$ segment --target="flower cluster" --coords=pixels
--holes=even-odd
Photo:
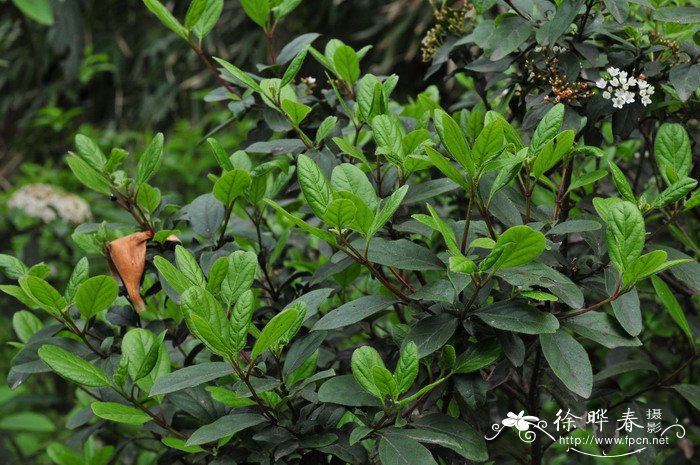
[[[612,99],[613,106],[618,109],[622,108],[627,104],[633,103],[638,92],[641,102],[645,107],[651,103],[651,96],[655,91],[654,87],[647,82],[644,75],[637,77],[628,77],[628,73],[617,68],[609,67],[607,71],[609,78],[608,80],[601,78],[596,82],[596,86],[603,90],[602,95],[605,99]],[[633,88],[638,88],[636,94]]]
[[[550,55],[549,52],[561,53],[566,50],[562,47],[556,46],[552,48],[542,47],[539,52],[543,56],[533,56],[525,61],[525,65],[529,72],[529,78],[535,83],[542,86],[545,93],[544,100],[554,103],[560,103],[570,104],[575,101],[579,101],[590,97],[590,92],[588,87],[588,83],[581,81],[570,82],[560,66],[560,59],[556,56]]]
[[[77,224],[87,221],[91,216],[91,211],[88,203],[76,195],[68,194],[51,185],[37,183],[24,186],[12,194],[7,204],[8,208],[15,208],[20,210],[30,217],[39,218],[47,224],[58,217],[70,223]]]
[[[465,1],[462,6],[454,8],[447,7],[444,3],[440,9],[436,9],[434,13],[436,21],[436,25],[427,32],[421,43],[423,61],[427,62],[431,60],[437,51],[443,44],[443,37],[447,35],[453,35],[460,36],[465,33],[465,22],[467,14],[473,6]]]

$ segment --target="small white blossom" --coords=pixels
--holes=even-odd
[[[603,89],[602,97],[612,101],[614,108],[622,108],[624,105],[634,103],[636,95],[633,87],[637,87],[641,103],[645,106],[649,105],[651,102],[650,96],[654,94],[654,87],[649,84],[643,77],[636,78],[633,76],[628,76],[628,71],[622,71],[617,68],[610,67],[606,70],[609,76],[609,80],[601,78],[596,81],[596,87]]]
[[[38,218],[47,223],[59,218],[71,223],[77,224],[87,221],[91,215],[89,204],[78,196],[66,193],[56,187],[50,185],[37,183],[24,186],[12,194],[7,204],[8,207],[20,210],[28,216]]]
[[[307,77],[306,80],[307,83],[311,85],[316,83],[316,79],[313,77]]]

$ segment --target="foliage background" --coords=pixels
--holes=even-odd
[[[163,191],[175,193],[187,202],[211,187],[206,175],[217,165],[202,142],[213,133],[230,153],[242,144],[265,139],[270,134],[255,128],[251,120],[233,118],[225,102],[207,102],[207,96],[216,85],[210,73],[187,45],[163,28],[154,16],[146,13],[141,0],[111,1],[66,0],[54,3],[54,17],[51,26],[29,19],[7,1],[1,4],[4,13],[0,19],[0,185],[0,252],[17,256],[30,265],[43,260],[52,268],[52,279],[61,285],[68,277],[67,272],[80,256],[69,239],[73,227],[58,220],[46,226],[4,206],[11,193],[27,183],[46,182],[80,194],[89,202],[94,218],[116,222],[128,220],[126,214],[116,212],[107,200],[86,192],[66,169],[63,159],[77,132],[90,136],[103,147],[118,146],[134,150],[158,132],[166,133],[165,163],[155,184]],[[443,107],[475,104],[475,94],[462,92],[449,77],[454,68],[446,69],[447,78],[440,73],[430,73],[431,64],[420,61],[420,40],[435,21],[428,1],[410,0],[380,2],[365,0],[333,2],[304,2],[282,25],[275,39],[278,48],[297,35],[311,31],[340,39],[357,49],[369,43],[375,46],[363,63],[363,70],[379,75],[394,72],[401,77],[394,98],[404,100],[433,84],[440,84]],[[55,385],[46,379],[33,378],[16,392],[0,387],[0,428],[13,430],[0,444],[8,450],[38,446],[29,458],[42,460],[39,438],[61,439],[62,419],[73,402],[64,383]],[[237,2],[226,2],[222,17],[204,45],[210,55],[221,56],[245,70],[254,70],[257,63],[266,61],[266,42],[259,29],[246,18]],[[3,295],[0,299],[2,318],[0,340],[12,340],[10,317],[21,306]],[[685,108],[690,116],[675,116],[687,122],[690,135],[697,138],[697,121],[692,117],[697,99]],[[0,372],[6,373],[15,348],[3,345]],[[457,67],[468,66],[477,57],[460,51],[453,58]],[[627,147],[623,143],[618,154],[629,159],[639,146],[631,141]],[[187,8],[186,2],[173,2],[175,16],[183,17]],[[321,75],[321,66],[308,59],[310,74]],[[463,85],[471,90],[478,85],[478,78]],[[607,143],[621,141],[610,136]],[[672,339],[668,348],[675,350]]]

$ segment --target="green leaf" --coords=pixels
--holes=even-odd
[[[233,345],[232,352],[237,352],[243,349],[246,343],[249,329],[253,313],[255,309],[255,300],[252,290],[246,290],[237,301],[231,313],[230,332],[231,341]]]
[[[233,370],[230,364],[226,362],[206,362],[182,368],[159,378],[154,384],[149,394],[150,397],[167,394],[189,388],[198,386],[204,383],[232,374]]]
[[[295,124],[300,124],[304,120],[311,110],[310,106],[288,99],[284,99],[281,103],[282,108]]]
[[[383,366],[376,365],[372,367],[372,375],[374,383],[377,388],[382,395],[382,397],[389,396],[395,399],[398,395],[398,390],[396,381],[389,370],[388,370]]]
[[[688,101],[695,93],[698,88],[700,88],[700,64],[682,63],[671,67],[669,75],[669,81],[673,86],[677,93],[679,99],[683,102]]]
[[[330,330],[340,328],[354,324],[380,312],[397,302],[396,298],[388,296],[374,295],[370,296],[364,296],[352,301],[346,303],[337,308],[332,310],[319,319],[313,327],[311,331]]]
[[[177,267],[181,272],[193,285],[201,287],[206,287],[206,280],[203,272],[193,255],[185,248],[178,244],[175,249],[175,256]]]
[[[0,268],[3,272],[9,279],[16,280],[28,275],[29,271],[28,267],[18,259],[12,256],[4,254],[0,254]]]
[[[146,413],[134,407],[129,406],[113,402],[92,402],[91,408],[95,416],[106,420],[133,425],[141,425],[151,420],[151,417]]]
[[[627,178],[617,165],[612,161],[607,161],[612,175],[613,181],[618,190],[624,199],[632,203],[636,203],[636,199],[631,187]]]
[[[546,144],[556,136],[560,129],[563,122],[564,112],[565,108],[563,104],[557,104],[544,115],[537,127],[532,137],[529,150],[531,155],[535,155],[539,154]]]
[[[199,21],[206,7],[210,0],[191,0],[190,4],[186,13],[185,24],[186,29],[192,29],[195,24]]]
[[[442,143],[455,160],[466,169],[470,177],[474,177],[476,171],[474,159],[468,145],[465,137],[459,125],[445,112],[441,110],[436,110],[434,114],[434,119],[435,127]]]
[[[315,144],[318,145],[333,131],[337,123],[338,119],[336,116],[328,116],[320,124],[316,133],[315,140]]]
[[[67,447],[59,443],[51,443],[46,449],[46,453],[53,462],[58,465],[84,465],[83,459],[75,452]]]
[[[158,17],[163,24],[182,38],[187,40],[188,32],[186,28],[180,23],[160,1],[156,0],[143,0],[146,7]]]
[[[645,240],[645,225],[643,217],[636,205],[630,202],[614,198],[602,199],[597,197],[593,202],[596,211],[607,224],[606,234],[609,256],[616,269],[621,273],[625,272],[633,261],[641,255]]]
[[[382,84],[376,76],[372,74],[365,74],[362,78],[359,84],[357,94],[357,100],[359,115],[365,123],[371,123],[373,117],[381,113],[384,97]]]
[[[148,181],[153,176],[160,166],[162,159],[164,138],[162,133],[158,133],[153,139],[140,158],[137,165],[136,183],[141,184]]]
[[[233,435],[243,430],[263,423],[267,421],[262,415],[255,413],[233,413],[222,417],[210,424],[201,427],[194,431],[186,442],[186,446],[199,445],[215,441],[225,437]]]
[[[396,382],[399,394],[406,392],[410,389],[417,376],[419,367],[419,362],[417,346],[414,342],[409,342],[401,351],[394,375]]]
[[[82,316],[87,319],[110,307],[118,295],[118,286],[116,282],[112,277],[103,275],[90,278],[78,286],[75,297],[75,303]]]
[[[352,193],[362,200],[367,207],[373,212],[377,210],[379,203],[376,193],[366,174],[356,166],[348,163],[344,163],[334,167],[331,178],[331,186],[334,191],[346,191]]]
[[[690,341],[694,341],[694,337],[688,321],[682,308],[671,289],[669,287],[662,279],[656,276],[652,276],[651,281],[657,296],[672,318],[676,323],[687,335]]]
[[[137,202],[145,211],[149,213],[153,213],[156,209],[160,203],[161,199],[161,193],[159,189],[153,187],[146,183],[139,185],[137,196]]]
[[[661,8],[656,8],[653,13],[654,19],[664,22],[671,22],[681,24],[691,24],[700,22],[700,8],[694,7],[663,7]]]
[[[304,47],[294,58],[289,65],[286,70],[282,78],[280,86],[283,87],[293,81],[300,70],[302,66],[306,56],[308,52],[308,47]]]
[[[228,334],[229,322],[221,306],[211,293],[202,288],[192,286],[181,295],[183,313],[187,325],[195,336],[200,340],[213,352],[223,356],[233,353],[228,342]]]
[[[158,362],[160,346],[160,341],[157,336],[150,331],[139,328],[134,328],[127,332],[122,341],[121,349],[123,356],[128,360],[128,372],[133,381],[137,381],[145,377],[151,372]]]
[[[474,162],[477,167],[480,167],[503,147],[504,143],[504,133],[501,121],[499,120],[495,120],[484,127],[479,135],[476,139],[472,150]]]
[[[201,40],[209,34],[215,25],[221,15],[224,4],[224,0],[206,0],[206,5],[200,16],[199,20],[193,25],[192,30],[197,37]]]
[[[596,342],[608,348],[627,347],[636,347],[641,345],[641,341],[637,337],[632,337],[624,331],[612,316],[604,312],[589,311],[578,316],[564,320],[564,324],[578,334],[586,338]]]
[[[403,147],[402,142],[403,136],[402,129],[396,121],[388,115],[378,115],[372,120],[371,125],[377,148],[377,153],[383,154],[395,160],[403,159]]]
[[[179,295],[185,292],[188,288],[192,286],[192,282],[180,271],[177,268],[164,258],[160,256],[156,256],[153,261],[161,276]]]
[[[267,30],[267,23],[271,10],[271,6],[268,0],[240,0],[242,7],[249,18],[265,30]]]
[[[351,86],[355,84],[360,74],[359,59],[356,52],[350,47],[346,45],[340,45],[335,51],[333,55],[333,61],[335,70],[338,76],[339,77],[349,83]]]
[[[5,414],[0,421],[0,430],[5,431],[37,433],[48,433],[56,431],[56,427],[52,421],[45,415],[33,412],[17,412],[19,413]]]
[[[170,448],[178,450],[191,454],[201,452],[207,452],[202,447],[198,446],[185,446],[185,440],[177,438],[168,437],[160,440],[166,446]]]
[[[286,218],[305,231],[333,245],[337,243],[334,235],[327,231],[310,225],[301,219],[296,217],[285,210],[275,202],[269,199],[264,199],[265,202],[271,206]]]
[[[353,352],[351,363],[352,374],[359,385],[372,395],[378,398],[382,399],[382,393],[375,383],[373,369],[376,366],[386,369],[379,353],[373,348],[369,346],[364,346],[357,349]]]
[[[455,332],[458,321],[455,316],[448,314],[438,314],[429,316],[421,320],[413,326],[404,339],[404,347],[413,341],[416,345],[419,359],[429,355],[441,348],[447,343]]]
[[[301,2],[301,0],[276,0],[277,5],[273,9],[274,14],[277,21],[278,21],[293,11]]]
[[[687,384],[681,384],[677,385],[671,386],[671,388],[678,392],[682,396],[697,410],[700,410],[700,386]]]
[[[656,273],[656,270],[665,263],[667,255],[665,251],[660,250],[656,250],[641,256],[632,262],[628,270],[623,276],[623,283],[626,285],[639,281]]]
[[[53,11],[50,0],[13,0],[13,2],[18,9],[28,17],[42,25],[47,26],[53,25],[54,21]]]
[[[416,441],[405,435],[399,431],[382,434],[379,444],[379,459],[383,465],[437,465],[437,463],[428,449]]]
[[[380,405],[377,396],[368,393],[356,380],[352,375],[335,376],[320,386],[318,393],[318,401],[325,403],[329,403],[341,405],[358,407],[365,406],[376,407]]]
[[[462,256],[459,246],[457,244],[455,235],[453,231],[438,215],[434,208],[429,203],[427,206],[433,221],[433,225],[441,234],[450,252],[455,256]]]
[[[561,329],[553,334],[540,334],[539,338],[543,353],[553,372],[564,384],[569,390],[586,399],[591,395],[593,380],[592,368],[586,350],[568,333]]]
[[[499,357],[501,353],[501,347],[495,339],[490,339],[478,342],[469,346],[466,351],[457,358],[454,370],[455,373],[468,373],[475,372],[494,363]]]
[[[373,223],[371,231],[369,235],[373,235],[378,231],[388,222],[399,207],[405,196],[408,190],[408,186],[405,185],[394,191],[388,199],[386,199],[378,214],[377,214]]]
[[[580,188],[591,184],[603,178],[607,175],[607,170],[600,169],[589,172],[575,178],[572,182],[567,192],[572,192]]]
[[[107,163],[107,159],[97,144],[90,138],[81,134],[75,135],[75,144],[79,157],[98,172],[103,172]]]
[[[331,188],[327,179],[318,166],[312,159],[305,155],[299,155],[297,163],[297,171],[298,181],[305,198],[310,207],[317,217],[322,218],[328,206],[333,199]]]
[[[500,235],[496,242],[496,246],[489,255],[494,257],[499,254],[499,257],[493,265],[493,269],[500,269],[512,267],[524,264],[535,260],[543,251],[545,247],[545,239],[542,233],[534,230],[528,226],[521,225],[510,228]],[[488,256],[485,261],[489,260]]]
[[[247,291],[251,288],[256,273],[258,268],[258,261],[255,253],[248,251],[237,251],[228,256],[228,270],[226,276],[221,285],[221,296],[228,306],[232,305]]]
[[[341,198],[332,201],[328,206],[323,217],[325,222],[331,226],[339,230],[352,224],[355,219],[357,209],[351,200]]]
[[[28,311],[24,310],[21,310],[14,313],[12,319],[12,326],[19,340],[24,343],[28,342],[31,337],[43,327],[43,324],[35,315]]]
[[[213,399],[226,405],[236,408],[238,408],[257,404],[252,400],[250,398],[241,396],[231,389],[214,386],[210,386],[205,389],[209,391]]]
[[[228,62],[224,60],[217,57],[212,57],[216,61],[228,72],[236,79],[246,86],[255,91],[262,94],[263,91],[259,84],[254,80],[246,73],[240,69]],[[256,0],[249,0],[254,2],[258,0]]]
[[[250,357],[254,360],[267,350],[280,342],[285,336],[295,322],[299,313],[296,308],[291,307],[285,310],[276,315],[266,324],[255,343]]]
[[[455,439],[446,444],[440,444],[453,450],[466,459],[477,462],[484,462],[488,460],[488,451],[482,434],[463,421],[458,420],[450,416],[439,413],[431,413],[415,420],[414,427],[428,431],[432,437],[439,435],[444,435]]]
[[[62,377],[68,380],[84,386],[93,387],[104,387],[110,385],[110,380],[102,370],[90,363],[62,348],[54,345],[44,345],[38,351],[39,356],[51,369]]]
[[[208,138],[207,141],[218,163],[224,171],[230,171],[235,169],[228,155],[221,145],[216,139],[212,138]]]
[[[692,159],[689,137],[683,125],[676,123],[663,123],[659,129],[656,136],[654,148],[654,153],[659,170],[665,181],[670,185],[672,182],[668,176],[667,170],[670,170],[677,178],[686,177],[690,174]]]
[[[223,174],[216,182],[213,189],[213,196],[225,205],[231,205],[239,195],[240,195],[251,185],[251,177],[246,171],[239,169],[233,169]]]
[[[496,33],[498,38],[493,51],[490,57],[490,61],[498,61],[515,51],[529,38],[533,31],[533,25],[528,21],[516,16],[509,16],[499,23],[496,29]]]
[[[627,0],[603,0],[605,6],[608,11],[615,19],[618,23],[622,24],[626,20],[628,13],[629,9],[629,5]]]
[[[440,170],[443,174],[470,193],[471,187],[465,176],[456,169],[448,159],[431,147],[426,146],[425,151],[433,165]]]
[[[659,194],[654,200],[651,205],[651,208],[661,208],[678,201],[681,200],[697,186],[698,181],[689,177],[681,177],[678,181],[674,182],[666,189]]]
[[[66,160],[66,161],[74,175],[82,184],[95,191],[102,194],[111,195],[111,184],[104,175],[100,173],[79,157],[77,155],[70,153]]]
[[[559,321],[552,314],[538,310],[528,305],[524,302],[514,301],[501,301],[479,309],[475,313],[484,323],[495,328],[507,331],[529,334],[554,333],[559,327]]]
[[[19,284],[21,288],[29,298],[37,304],[41,308],[55,315],[59,314],[67,304],[65,300],[55,288],[42,279],[32,276],[27,276],[19,279]]]

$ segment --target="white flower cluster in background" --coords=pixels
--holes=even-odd
[[[8,201],[7,207],[19,209],[28,216],[38,218],[47,223],[52,221],[58,217],[70,223],[78,224],[86,221],[92,216],[89,204],[78,196],[66,193],[56,187],[45,184],[37,183],[27,185],[14,192]]]
[[[651,102],[651,96],[655,91],[654,87],[647,82],[641,74],[639,77],[629,77],[627,72],[614,67],[610,67],[606,69],[610,77],[608,80],[601,78],[596,82],[596,86],[603,90],[602,96],[607,99],[611,99],[615,108],[620,108],[635,101],[635,97],[638,95],[642,104],[647,107]]]

